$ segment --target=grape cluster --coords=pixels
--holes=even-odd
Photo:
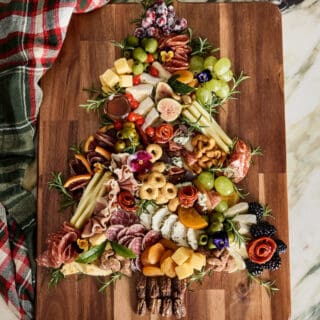
[[[230,88],[228,83],[233,77],[233,73],[231,69],[231,63],[229,59],[225,57],[218,59],[214,56],[209,56],[205,58],[198,55],[194,55],[190,60],[190,70],[197,74],[197,78],[200,84],[197,90],[196,95],[197,100],[203,105],[208,105],[212,104],[212,100],[214,96],[223,99],[227,97],[230,93]]]
[[[187,20],[184,18],[180,18],[175,15],[175,11],[173,5],[168,5],[162,0],[158,0],[150,7],[146,10],[145,15],[141,22],[141,26],[137,27],[135,30],[135,34],[138,38],[149,37],[158,37],[162,35],[168,35],[172,33],[177,33],[182,31],[187,28]]]

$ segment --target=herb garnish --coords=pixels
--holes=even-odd
[[[114,250],[116,254],[126,258],[135,258],[137,257],[135,253],[131,250],[128,248],[124,246],[119,244],[119,243],[112,241],[110,241],[111,246],[113,250]]]
[[[80,254],[75,261],[79,263],[82,263],[87,264],[92,262],[98,259],[102,254],[105,249],[107,242],[107,240],[105,240],[105,241],[98,245],[93,247],[87,251]]]

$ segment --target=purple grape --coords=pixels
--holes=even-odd
[[[187,28],[187,20],[185,18],[181,18],[180,23],[180,25],[182,28],[183,29]]]
[[[168,8],[168,12],[174,15],[175,14],[175,10],[173,5],[169,5]]]
[[[153,23],[154,20],[155,22],[156,17],[156,13],[151,9],[148,9],[146,12],[146,18],[151,19]]]
[[[162,27],[162,31],[164,34],[165,35],[169,35],[171,32],[170,28],[166,25]]]
[[[140,27],[138,28],[136,28],[134,34],[136,37],[141,38],[145,37],[146,35],[146,30],[144,28]]]
[[[151,18],[147,17],[143,19],[142,20],[141,25],[143,28],[147,28],[151,26],[153,22]]]
[[[158,5],[157,10],[156,8],[156,13],[158,16],[161,15],[167,15],[168,13],[168,9],[165,3],[163,2],[162,4]]]
[[[162,16],[158,18],[157,17],[156,22],[157,26],[162,27],[165,25],[166,25],[167,21],[167,20],[166,16]]]
[[[147,30],[147,34],[150,38],[151,37],[155,36],[157,31],[155,27],[151,26],[153,27],[149,27]]]
[[[175,19],[173,15],[168,15],[167,18],[167,22],[168,28],[172,31],[175,25]]]

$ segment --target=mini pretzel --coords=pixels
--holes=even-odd
[[[168,204],[168,209],[172,212],[176,212],[180,203],[178,197],[171,199]]]
[[[166,167],[166,166],[164,162],[158,162],[154,163],[151,170],[152,172],[156,171],[161,173],[165,171]]]
[[[152,159],[150,161],[153,163],[160,159],[162,155],[163,152],[161,146],[157,144],[149,144],[146,149],[146,151],[150,153],[152,155]]]
[[[154,187],[160,189],[158,188],[162,188],[166,183],[166,179],[165,177],[162,173],[155,171],[153,171],[149,176],[147,180],[148,184],[149,184]]]
[[[146,183],[142,185],[140,189],[140,197],[141,199],[150,200],[155,200],[158,198],[159,194],[159,189],[147,183]]]
[[[174,184],[170,183],[166,183],[160,190],[160,194],[164,196],[167,200],[170,200],[176,197],[178,192],[177,188]]]

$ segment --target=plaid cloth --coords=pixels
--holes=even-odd
[[[48,0],[44,1],[32,0],[1,0],[0,5],[0,204],[0,232],[0,292],[10,308],[19,319],[33,319],[34,284],[35,280],[34,249],[34,239],[36,203],[31,188],[26,186],[24,179],[29,168],[35,158],[36,121],[42,98],[42,93],[38,83],[43,74],[49,69],[60,51],[72,13],[87,12],[106,4],[109,0]]]

